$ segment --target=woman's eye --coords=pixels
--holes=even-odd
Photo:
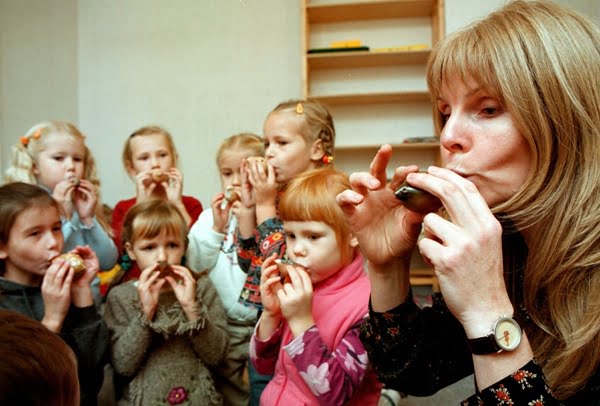
[[[484,114],[490,116],[495,115],[498,113],[498,109],[495,107],[485,107],[487,108],[483,108],[482,110]]]

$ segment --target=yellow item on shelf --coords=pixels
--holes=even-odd
[[[408,45],[393,47],[386,47],[376,48],[372,49],[372,52],[394,52],[413,51],[424,50],[429,48],[429,45],[425,44],[414,44],[412,45]]]
[[[331,42],[330,47],[333,48],[345,48],[358,47],[362,46],[362,41],[360,40],[344,40],[340,41],[335,41]]]

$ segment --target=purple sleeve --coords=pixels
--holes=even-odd
[[[257,372],[264,375],[273,375],[275,370],[275,366],[278,358],[278,354],[281,340],[282,331],[281,324],[279,327],[269,338],[263,341],[259,340],[256,334],[260,324],[260,320],[252,336],[249,346],[249,358]]]
[[[368,356],[364,347],[359,339],[359,328],[361,321],[353,326],[346,334],[337,347],[333,349],[333,352],[329,352],[319,333],[318,329],[315,325],[289,343],[284,349],[294,362],[302,378],[321,404],[326,405],[346,403],[350,398],[365,376],[368,362]]]

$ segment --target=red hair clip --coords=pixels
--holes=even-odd
[[[323,165],[324,164],[331,164],[333,161],[333,156],[325,154],[322,158]]]

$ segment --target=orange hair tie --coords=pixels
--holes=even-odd
[[[20,138],[20,142],[24,147],[28,147],[27,146],[29,142],[29,138],[26,136],[21,136]]]
[[[39,139],[41,135],[41,129],[39,129],[31,136],[35,139]]]
[[[324,155],[322,159],[322,162],[325,164],[330,164],[332,163],[334,159],[333,156],[329,155]]]
[[[297,103],[296,108],[296,110],[295,110],[297,114],[303,114],[304,111],[302,103]]]

